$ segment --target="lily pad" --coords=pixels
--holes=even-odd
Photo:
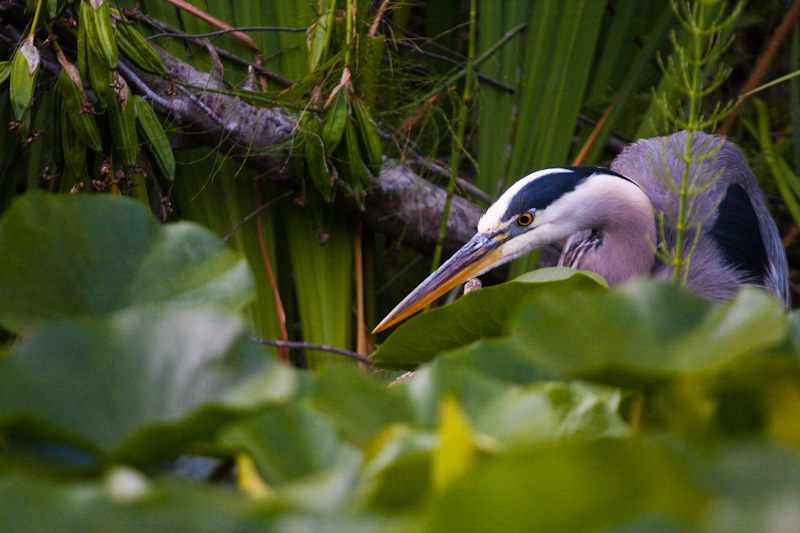
[[[175,309],[156,306],[141,306],[97,318],[53,320],[22,340],[9,354],[0,358],[0,427],[14,433],[17,419],[32,416],[75,435],[106,455],[136,463],[156,460],[169,453],[178,453],[182,445],[191,439],[207,438],[223,423],[229,422],[241,409],[241,401],[227,408],[225,400],[253,375],[265,370],[269,362],[258,347],[245,344],[242,319],[237,315],[209,308]],[[58,432],[52,432],[52,440],[63,440]]]
[[[224,247],[217,236],[201,226],[191,223],[161,224],[140,204],[130,199],[104,195],[50,195],[34,192],[16,199],[0,221],[0,324],[17,334],[25,334],[35,327],[55,318],[104,315],[133,305],[168,301],[188,306],[212,304],[238,310],[254,297],[254,283],[246,261],[237,253]]]
[[[411,367],[430,360],[440,352],[454,349],[480,339],[498,337],[508,332],[511,323],[522,308],[546,294],[556,297],[574,292],[590,293],[604,291],[607,286],[604,280],[594,273],[564,268],[545,268],[528,273],[508,282],[468,293],[451,304],[413,317],[391,334],[370,358],[383,367]]]
[[[659,383],[681,373],[713,370],[778,344],[785,338],[789,321],[781,303],[761,289],[744,288],[734,300],[723,304],[713,303],[663,280],[643,279],[604,294],[591,294],[574,291],[566,294],[546,295],[522,311],[512,328],[513,346],[521,347],[521,354],[553,374],[636,388]]]

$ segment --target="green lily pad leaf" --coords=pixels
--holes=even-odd
[[[521,312],[513,327],[514,345],[524,350],[521,354],[557,375],[602,382],[613,385],[635,388],[654,386],[677,374],[712,370],[780,343],[785,338],[788,320],[782,305],[765,291],[746,287],[730,302],[718,305],[661,280],[642,279],[605,294],[593,294],[577,292],[544,296]]]
[[[254,415],[227,428],[220,437],[220,442],[227,446],[243,450],[252,458],[259,473],[268,485],[277,486],[309,476],[317,474],[335,465],[342,451],[342,443],[335,426],[328,417],[302,405],[291,404],[271,407],[265,411]]]
[[[698,469],[699,475],[712,494],[712,499],[707,511],[702,530],[713,532],[788,531],[800,531],[800,456],[796,448],[778,447],[762,442],[724,444],[721,449]]]
[[[433,487],[432,473],[433,453],[438,443],[438,437],[431,431],[422,431],[403,424],[388,426],[378,440],[373,453],[365,466],[362,484],[359,491],[371,507],[382,512],[394,512],[409,509],[426,501],[429,497]]]
[[[362,447],[366,444],[388,425],[396,423],[409,422],[411,417],[409,404],[405,389],[400,387],[387,387],[385,383],[375,378],[352,364],[341,363],[325,365],[319,375],[309,399],[311,405],[317,410],[326,414],[335,421],[344,438],[356,445]]]
[[[352,500],[352,495],[360,478],[363,459],[363,454],[358,450],[349,446],[342,446],[338,451],[335,462],[329,466],[309,475],[284,484],[277,489],[273,499],[274,503],[289,507],[294,510],[321,513],[330,512],[334,513],[344,508],[346,503]]]
[[[623,437],[629,435],[629,428],[618,413],[621,395],[619,390],[575,382],[546,382],[524,387],[512,387],[488,405],[475,421],[476,429],[492,436],[504,446],[527,445],[542,441],[575,438]]]
[[[484,532],[488,523],[493,531],[537,531],[558,532],[597,531],[633,517],[646,514],[664,514],[690,523],[699,519],[706,499],[702,491],[690,482],[688,472],[682,461],[667,449],[647,441],[606,440],[548,443],[527,447],[483,463],[451,485],[450,489],[432,503],[428,530],[439,532]]]
[[[437,359],[444,367],[463,367],[475,370],[499,380],[516,384],[524,384],[536,381],[546,381],[558,377],[551,371],[543,368],[528,357],[524,355],[524,346],[519,345],[515,336],[479,340],[441,355]]]
[[[229,491],[197,484],[166,482],[153,483],[140,475],[131,479],[118,479],[130,474],[111,472],[115,477],[104,482],[86,481],[67,483],[56,483],[40,479],[11,476],[0,481],[0,531],[102,531],[133,532],[137,531],[204,532],[233,531],[269,531],[274,519],[264,515],[253,503],[235,495]]]
[[[442,351],[454,349],[480,339],[500,336],[508,332],[509,325],[524,306],[546,294],[556,297],[574,292],[602,292],[607,286],[604,280],[594,273],[563,268],[546,268],[527,273],[509,282],[468,293],[449,305],[413,317],[393,332],[370,358],[383,367],[411,367],[430,360]]]
[[[237,315],[208,308],[184,309],[150,305],[123,310],[103,317],[53,320],[22,339],[8,355],[0,358],[0,430],[14,431],[16,419],[33,416],[72,434],[113,458],[137,463],[157,460],[169,453],[179,453],[187,441],[208,437],[222,424],[230,421],[239,410],[225,406],[225,400],[254,374],[266,368],[268,360],[259,349],[245,340],[241,318]]]
[[[188,306],[213,304],[233,309],[239,309],[253,298],[254,284],[246,262],[240,255],[224,247],[215,235],[199,225],[184,222],[162,225],[140,204],[130,199],[106,195],[50,195],[34,192],[16,199],[0,222],[0,324],[16,333],[27,333],[33,328],[55,318],[106,314],[132,305],[169,301],[182,303]]]
[[[440,410],[440,405],[445,395],[449,393],[472,419],[485,409],[486,405],[502,394],[508,388],[505,383],[466,366],[448,365],[439,358],[416,371],[412,378],[397,385],[394,387],[406,389],[411,406],[413,419],[419,425],[432,428],[437,427]]]

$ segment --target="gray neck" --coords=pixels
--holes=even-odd
[[[561,263],[567,266],[596,272],[604,277],[610,285],[618,285],[630,279],[649,275],[654,267],[655,261],[656,228],[652,207],[646,195],[637,187],[631,185],[621,189],[616,187],[612,190],[599,191],[593,202],[592,216],[586,222],[587,230],[571,237]]]

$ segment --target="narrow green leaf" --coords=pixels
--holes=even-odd
[[[352,346],[353,246],[353,238],[347,222],[333,217],[324,232],[311,219],[309,213],[293,206],[283,211],[285,218],[292,264],[294,270],[297,299],[304,340],[344,348]],[[323,353],[306,351],[310,366],[314,367],[316,358],[321,357]],[[338,357],[328,354],[324,357]]]

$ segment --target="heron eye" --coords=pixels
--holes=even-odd
[[[534,218],[532,214],[528,213],[522,213],[517,219],[517,223],[521,226],[527,226],[531,224],[533,222]]]

